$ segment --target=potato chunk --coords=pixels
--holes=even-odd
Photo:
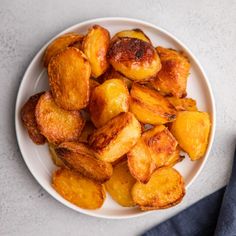
[[[134,83],[132,86],[130,94],[131,96],[130,111],[135,114],[135,115],[139,121],[145,124],[151,124],[155,125],[164,124],[170,122],[171,122],[175,119],[176,115],[176,111],[174,107],[170,104],[168,100],[156,91],[152,89],[145,86]]]
[[[119,38],[113,42],[111,44],[110,48],[108,52],[108,57],[109,61],[114,68],[116,70],[122,73],[128,78],[132,80],[139,81],[143,81],[150,80],[154,75],[155,77],[157,73],[161,68],[161,64],[160,59],[155,49],[151,44],[143,41],[139,39],[124,37],[126,38]]]
[[[122,112],[127,112],[129,108],[129,93],[127,88],[123,81],[122,81],[118,79],[111,79],[106,81],[102,84],[94,89],[90,99],[89,108],[90,113],[92,122],[93,122],[96,127],[100,127],[107,123],[108,121],[117,115]]]
[[[162,68],[158,73],[156,79],[152,81],[153,86],[163,94],[166,95],[172,95],[179,98],[184,97],[188,94],[186,92],[187,78],[190,72],[190,64],[187,57],[183,55],[183,54],[172,49],[168,49],[160,47],[157,47],[157,51],[161,59]]]
[[[181,148],[189,154],[191,160],[196,160],[204,156],[208,143],[209,134],[211,125],[209,114],[205,112],[191,111],[182,111],[184,112],[179,112],[176,119],[173,123],[171,127],[171,131],[177,140]]]
[[[106,57],[110,42],[110,35],[108,31],[104,28],[98,25],[95,25],[89,29],[88,33],[85,37],[82,45],[83,51],[87,57],[91,65],[92,72],[92,76],[95,78],[99,77],[102,74],[106,71],[109,65]]]
[[[170,157],[176,150],[177,142],[173,136],[165,126],[161,125],[162,126],[157,126],[143,133],[141,137],[135,146],[131,149],[127,155],[128,159],[128,163],[131,174],[138,180],[143,183],[147,183],[155,169],[164,166],[167,161],[169,161]]]
[[[44,144],[46,140],[46,139],[40,132],[36,121],[35,112],[36,106],[40,97],[43,93],[43,92],[34,95],[30,97],[26,103],[24,105],[21,110],[21,119],[24,125],[28,132],[29,136],[34,143],[37,144]]]
[[[66,110],[79,110],[86,107],[88,105],[89,97],[89,80],[91,72],[91,67],[85,56],[78,48],[70,47],[59,53],[49,61],[48,70],[49,82],[53,97],[57,105]]]
[[[171,167],[172,167],[176,164],[182,161],[185,157],[185,156],[180,155],[180,152],[181,150],[179,146],[177,146],[176,150],[171,154],[169,156],[166,160],[164,166]]]
[[[94,154],[89,148],[89,147],[82,143],[69,142],[65,142],[61,144],[55,149],[56,153],[66,166],[82,174],[83,175],[96,181],[102,183],[106,181],[111,178],[112,172],[112,165],[109,163],[100,160],[96,158],[95,158]]]
[[[74,141],[78,140],[82,129],[85,123],[79,111],[67,111],[62,109],[56,105],[52,97],[50,92],[45,92],[40,98],[37,104],[36,109],[36,120],[40,131],[47,139],[51,143],[55,144],[59,144],[66,141]]]
[[[60,36],[50,43],[46,49],[43,58],[43,62],[45,67],[47,67],[52,57],[53,57],[66,48],[78,42],[81,42],[83,38],[83,36],[79,34],[71,32]]]
[[[190,98],[182,98],[170,97],[166,97],[169,102],[174,106],[177,111],[195,111],[199,110],[197,108],[196,101],[194,99]]]
[[[151,178],[147,184],[143,184],[139,182],[135,184],[132,190],[132,195],[134,202],[140,206],[141,210],[150,210],[167,208],[175,205],[179,203],[183,198],[185,194],[184,182],[182,176],[175,169],[168,167],[162,167],[154,172]]]
[[[49,152],[53,162],[56,166],[61,167],[65,167],[64,163],[62,161],[58,156],[56,153],[55,148],[56,146],[50,143],[48,143]]]
[[[115,165],[113,170],[113,174],[112,176],[105,184],[106,189],[111,196],[116,202],[122,206],[126,207],[130,207],[135,205],[131,195],[131,190],[136,181],[132,176],[129,171],[126,160]]]
[[[115,34],[111,41],[115,41],[117,38],[121,38],[126,37],[139,39],[148,43],[152,43],[151,42],[147,35],[140,29],[133,29],[131,30],[124,30],[119,32]]]
[[[100,208],[103,204],[105,199],[105,193],[103,185],[97,183],[83,176],[78,173],[68,169],[63,168],[58,170],[53,174],[52,179],[52,185],[57,192],[64,198],[73,204],[79,207],[86,209],[96,209]]]
[[[139,123],[133,114],[129,112],[125,113],[121,113],[109,121],[103,126],[98,129],[91,135],[89,139],[89,143],[91,147],[94,151],[96,156],[100,159],[109,162],[113,162],[120,158],[125,154],[135,145],[139,138],[141,134],[141,128]]]

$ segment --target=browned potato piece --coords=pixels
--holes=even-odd
[[[92,76],[95,78],[99,77],[102,74],[106,71],[109,65],[106,57],[110,42],[110,35],[108,31],[104,28],[98,25],[95,25],[89,29],[88,33],[85,37],[82,45],[83,51],[87,57],[91,65],[92,72]]]
[[[127,161],[123,161],[114,166],[113,170],[113,174],[112,176],[105,184],[106,189],[111,196],[116,202],[122,206],[126,207],[130,207],[135,205],[131,195],[131,190],[136,181],[132,176],[129,171],[127,164]]]
[[[92,93],[95,88],[100,85],[100,83],[93,79],[90,79],[89,81],[90,93],[90,97]]]
[[[78,48],[70,47],[59,53],[51,59],[48,66],[48,70],[49,82],[53,97],[57,105],[66,110],[78,110],[86,107],[88,103],[89,99],[89,81],[91,70],[90,65],[85,56]]]
[[[53,174],[52,179],[52,185],[57,192],[64,198],[73,204],[81,208],[88,209],[96,209],[100,208],[103,204],[106,196],[103,185],[97,183],[92,180],[85,177],[74,171],[67,169],[63,168],[58,170]]]
[[[169,102],[174,106],[177,111],[195,111],[199,110],[197,108],[196,101],[194,99],[190,98],[182,98],[170,97],[166,97]]]
[[[79,111],[67,111],[62,109],[56,105],[52,97],[50,92],[45,92],[40,98],[37,104],[36,109],[36,120],[40,131],[47,139],[50,143],[57,144],[67,141],[74,141],[78,140],[82,129],[85,123]]]
[[[23,124],[27,130],[30,138],[36,144],[44,144],[46,140],[44,136],[40,133],[36,120],[35,113],[35,109],[39,99],[43,92],[34,95],[29,98],[28,100],[24,105],[21,110],[21,117]]]
[[[156,91],[152,89],[145,86],[134,83],[131,90],[130,94],[131,96],[130,111],[135,114],[135,115],[140,122],[147,124],[151,124],[155,125],[164,124],[168,122],[172,122],[175,119],[176,115],[176,111],[174,107],[170,104],[168,100]]]
[[[180,155],[180,150],[181,150],[179,146],[177,146],[176,150],[171,154],[169,156],[165,162],[164,166],[167,166],[172,167],[179,162],[181,162],[184,158],[185,157]]]
[[[48,143],[48,147],[49,149],[50,155],[54,164],[59,167],[65,167],[64,163],[62,161],[57,155],[55,151],[55,148],[56,146],[50,143]]]
[[[88,121],[85,124],[84,128],[83,129],[79,138],[79,142],[88,143],[88,139],[89,137],[95,130],[96,129],[92,122]]]
[[[157,72],[161,69],[161,64],[160,59],[155,49],[151,44],[143,41],[139,39],[125,37],[123,38],[119,38],[113,42],[111,44],[110,48],[108,52],[108,57],[109,61],[116,71],[118,71],[125,75],[128,78],[137,81],[144,81],[149,80],[153,77],[156,76]]]
[[[82,41],[83,37],[83,36],[76,33],[71,32],[60,36],[50,43],[46,49],[43,58],[43,62],[45,67],[47,67],[51,58],[59,53],[69,46],[70,46],[78,42]]]
[[[100,127],[107,123],[108,121],[122,112],[127,112],[129,108],[129,93],[127,88],[123,81],[122,81],[118,79],[111,79],[106,81],[102,84],[98,86],[94,89],[90,99],[89,108],[90,113],[92,122],[93,122],[96,127]]]
[[[157,126],[143,133],[142,134],[141,138],[137,143],[130,151],[127,155],[128,159],[128,163],[131,174],[138,180],[143,183],[147,183],[155,169],[161,167],[165,165],[165,163],[169,161],[170,157],[176,150],[177,142],[173,136],[165,126],[161,125],[162,126]]]
[[[127,78],[123,75],[117,71],[113,70],[115,69],[111,67],[100,77],[99,76],[99,80],[106,81],[104,80],[115,79],[119,79],[123,81],[126,85],[128,89],[130,89],[132,85],[133,81]]]
[[[56,153],[58,156],[63,162],[63,163],[71,169],[80,173],[85,176],[94,180],[97,182],[102,183],[108,180],[112,175],[112,165],[109,163],[100,160],[96,158],[95,158],[94,154],[89,148],[89,147],[82,143],[68,142],[66,142],[61,144],[55,149]]]
[[[155,171],[147,184],[143,184],[139,182],[135,184],[132,190],[132,195],[134,202],[140,206],[141,210],[150,210],[167,208],[175,205],[179,203],[183,198],[185,194],[185,190],[184,183],[182,176],[178,172],[178,171],[170,167],[162,167]]]
[[[173,123],[171,129],[172,134],[174,135],[182,149],[189,154],[191,160],[196,160],[204,156],[208,143],[208,139],[210,131],[211,124],[209,114],[205,112],[191,111],[183,111],[178,113],[176,120]]]
[[[183,54],[172,49],[168,49],[160,47],[157,47],[157,51],[161,59],[162,68],[158,73],[156,79],[152,81],[153,86],[163,94],[166,95],[172,95],[179,98],[184,97],[187,95],[186,91],[187,79],[190,69],[190,64],[187,57],[183,55]]]
[[[114,35],[111,41],[115,41],[117,38],[121,38],[126,37],[139,39],[146,42],[151,44],[151,42],[147,35],[140,29],[133,29],[131,30],[124,30],[119,32]]]
[[[129,112],[125,113],[121,113],[109,121],[103,126],[97,130],[91,135],[89,139],[89,143],[91,147],[94,151],[96,156],[100,159],[109,162],[113,162],[120,158],[125,154],[135,145],[139,138],[141,134],[141,128],[139,123],[133,114]]]
[[[129,151],[127,155],[128,159],[128,164],[130,172],[134,178],[143,183],[147,183],[149,180],[152,174],[156,168],[156,166],[151,156],[151,154],[149,148],[144,142],[142,138],[140,139],[139,139],[136,145]]]

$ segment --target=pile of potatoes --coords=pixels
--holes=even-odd
[[[139,29],[120,31],[110,39],[110,33],[104,28],[98,25],[93,25],[88,31],[86,35],[75,33],[68,33],[57,38],[49,44],[44,54],[43,62],[48,74],[50,91],[45,91],[31,96],[22,108],[21,113],[22,120],[32,141],[37,144],[48,144],[53,162],[59,167],[52,176],[52,185],[59,194],[72,203],[82,208],[89,209],[97,209],[103,205],[106,195],[105,189],[117,203],[125,207],[137,206],[142,210],[149,210],[167,208],[175,205],[181,201],[185,194],[184,181],[180,173],[172,167],[184,158],[180,153],[184,150],[193,162],[204,156],[208,143],[208,138],[211,125],[209,113],[198,111],[195,100],[186,97],[187,80],[190,72],[190,63],[187,57],[181,52],[159,46],[155,48],[151,41],[143,31]]]

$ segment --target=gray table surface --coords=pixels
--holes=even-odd
[[[170,217],[207,195],[218,189],[227,183],[231,169],[236,133],[236,42],[236,4],[234,0],[193,1],[185,0],[181,1],[165,0],[160,1],[150,0],[143,1],[127,0],[112,1],[108,0],[95,1],[91,0],[68,0],[64,1],[52,0],[24,0],[0,0],[0,235],[122,235],[138,235],[146,230]],[[18,88],[25,70],[35,54],[41,47],[45,43],[53,36],[71,25],[88,19],[107,16],[123,16],[146,20],[168,30],[176,36],[191,49],[203,66],[211,82],[216,101],[217,111],[217,126],[214,144],[208,160],[200,175],[190,188],[182,204],[171,209],[151,213],[143,217],[125,220],[109,220],[95,218],[80,214],[62,205],[45,192],[31,175],[24,162],[17,146],[14,128],[14,107]]]

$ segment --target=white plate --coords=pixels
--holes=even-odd
[[[79,212],[89,215],[104,218],[128,218],[140,216],[147,214],[149,212],[142,212],[136,208],[128,208],[122,207],[117,204],[108,196],[102,208],[98,210],[84,210],[72,204],[61,197],[51,186],[51,174],[56,168],[52,162],[48,150],[47,145],[35,145],[28,136],[27,132],[24,128],[20,119],[20,110],[22,106],[30,96],[40,91],[48,89],[48,82],[46,70],[42,67],[42,57],[47,44],[37,53],[26,71],[19,88],[16,104],[15,113],[15,125],[18,144],[25,162],[32,174],[42,187],[56,199],[65,205]],[[188,96],[197,100],[197,104],[200,110],[209,112],[211,116],[212,126],[208,148],[206,154],[200,161],[191,162],[187,157],[180,163],[176,167],[183,176],[187,187],[188,188],[200,172],[209,154],[213,140],[215,128],[215,109],[214,100],[210,85],[206,76],[202,68],[197,60],[189,50],[178,40],[174,36],[162,29],[154,25],[138,20],[123,18],[101,18],[83,22],[75,25],[67,29],[55,37],[55,38],[62,34],[72,31],[82,33],[86,33],[88,28],[94,24],[98,24],[108,29],[112,35],[116,32],[126,29],[139,28],[143,30],[150,38],[154,45],[160,45],[184,51],[191,62],[191,73],[188,82],[187,90]]]

